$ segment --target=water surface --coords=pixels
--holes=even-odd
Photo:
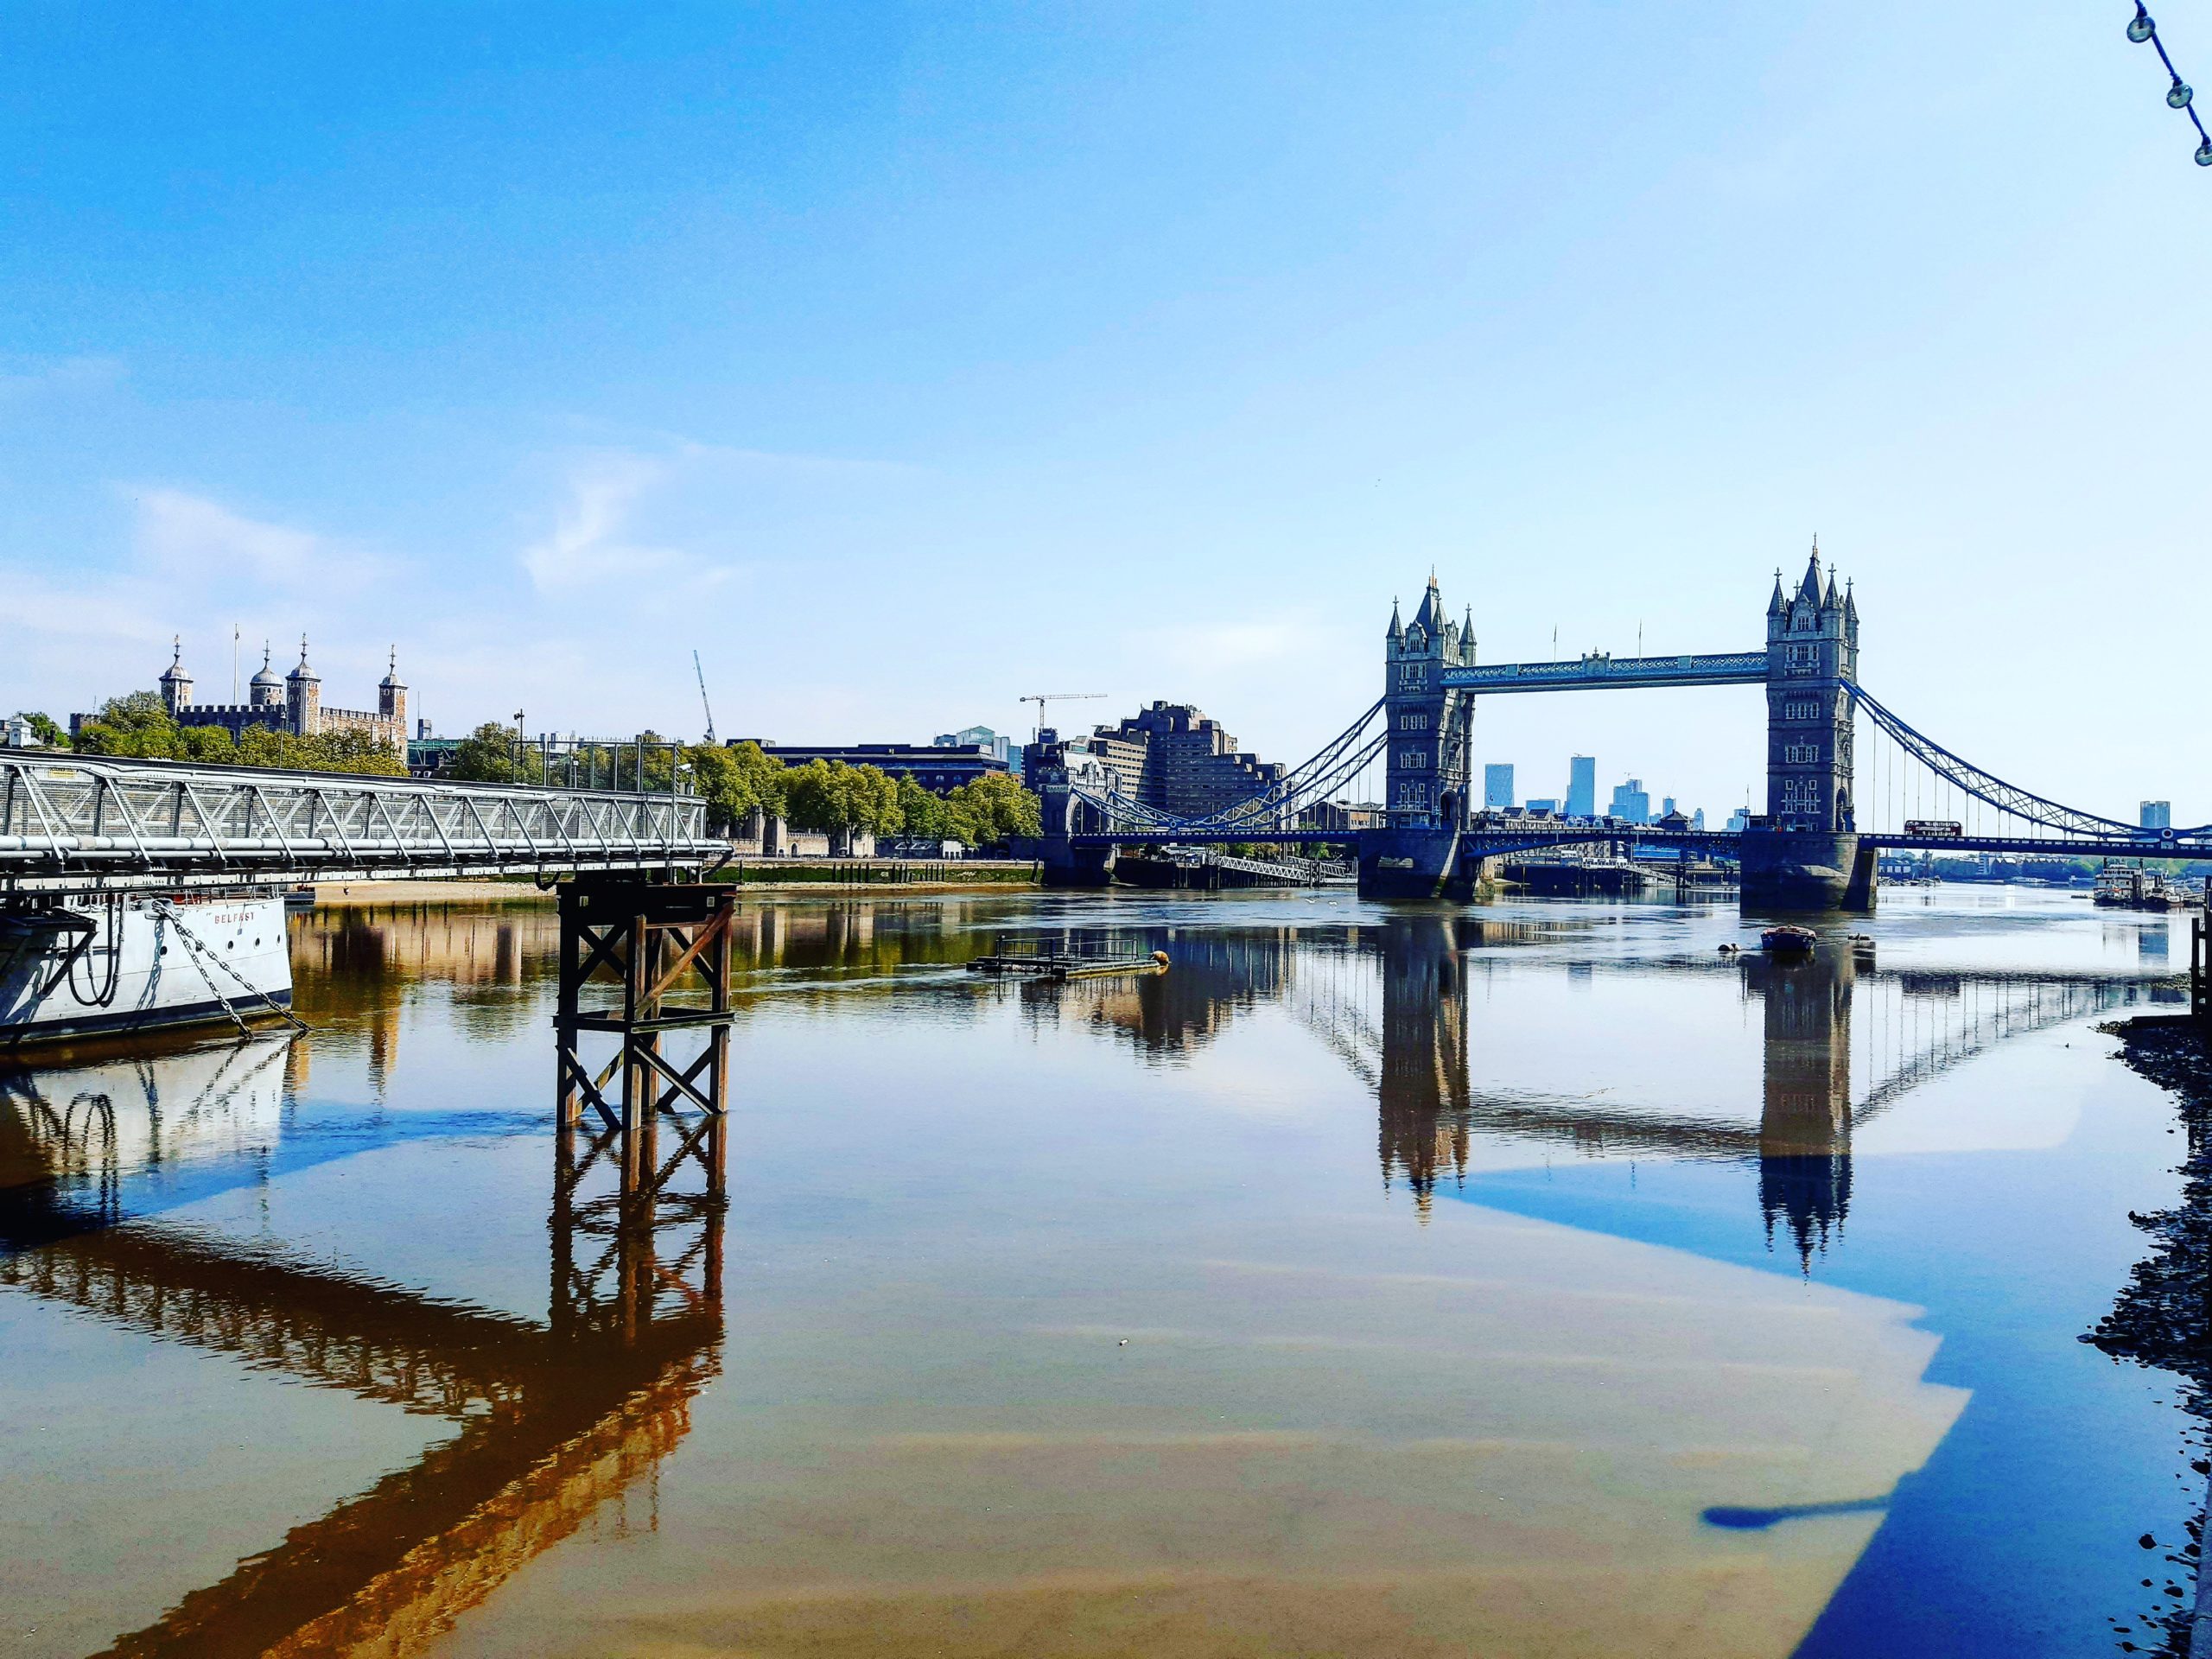
[[[2093,1027],[2175,999],[2164,918],[2112,916],[2063,894],[1908,890],[1794,965],[1717,949],[1747,936],[1733,909],[1574,903],[1391,909],[1325,894],[1033,896],[747,904],[726,1211],[669,1204],[648,1249],[553,1195],[552,912],[534,906],[323,912],[294,923],[298,1006],[313,1035],[73,1058],[0,1082],[0,1425],[12,1502],[0,1510],[0,1651],[1026,1655],[2042,1655],[2145,1646],[2201,1491],[2167,1382],[2081,1344],[2145,1248],[2128,1216],[2172,1198],[2173,1111]],[[1164,977],[1051,988],[981,981],[967,957],[1025,940],[1174,957]]]

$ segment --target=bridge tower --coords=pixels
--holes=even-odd
[[[1359,887],[1363,897],[1427,899],[1467,886],[1459,859],[1460,836],[1467,823],[1473,696],[1442,683],[1445,669],[1472,665],[1476,658],[1471,613],[1459,624],[1449,620],[1433,573],[1414,621],[1405,625],[1395,603],[1385,644],[1385,830],[1363,831],[1359,837]]]
[[[1433,572],[1413,624],[1403,626],[1395,603],[1386,639],[1385,713],[1389,727],[1385,804],[1392,828],[1459,829],[1466,823],[1472,697],[1465,692],[1445,688],[1441,683],[1444,668],[1472,665],[1476,658],[1471,612],[1464,623],[1449,620]]]
[[[1872,853],[1861,856],[1857,836],[1853,741],[1859,618],[1849,587],[1839,588],[1832,566],[1823,581],[1816,543],[1804,575],[1794,593],[1786,593],[1778,570],[1767,610],[1768,784],[1766,815],[1747,831],[1744,848],[1743,895],[1747,909],[1871,909],[1873,902]]]
[[[1858,615],[1848,586],[1840,593],[1831,565],[1823,588],[1816,545],[1796,594],[1785,597],[1778,570],[1767,617],[1769,727],[1768,817],[1775,829],[1847,833],[1855,829],[1853,741],[1854,704],[1848,688],[1857,679]]]

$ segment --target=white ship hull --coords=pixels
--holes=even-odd
[[[248,1020],[290,1003],[291,979],[284,905],[281,897],[212,898],[132,896],[113,900],[96,899],[62,910],[0,912],[0,1048],[56,1039],[163,1029],[229,1020],[226,1002]]]

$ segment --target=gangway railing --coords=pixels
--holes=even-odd
[[[50,754],[0,755],[0,893],[149,890],[294,880],[468,876],[664,868],[699,869],[727,860],[729,842],[709,833],[706,800],[695,795],[479,784]]]

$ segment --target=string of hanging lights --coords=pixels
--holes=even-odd
[[[2193,156],[2199,166],[2212,167],[2212,137],[2193,105],[2193,90],[2179,75],[2142,0],[2136,0],[2135,15],[2126,28],[2128,40],[2139,44],[2148,42],[2155,48],[2171,79],[2165,100],[2171,107],[2185,112],[2198,132],[2201,141]]]

